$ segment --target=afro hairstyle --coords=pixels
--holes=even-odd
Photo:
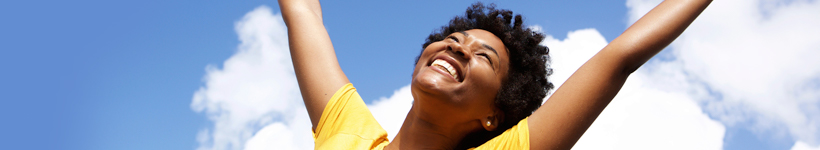
[[[501,119],[497,129],[493,131],[483,130],[469,134],[457,145],[456,149],[465,149],[478,146],[499,135],[533,113],[541,104],[548,92],[554,88],[553,84],[546,77],[552,74],[552,70],[549,66],[549,48],[538,44],[545,38],[543,34],[523,26],[522,15],[513,15],[512,11],[503,9],[496,9],[494,4],[485,5],[481,2],[477,2],[467,9],[464,16],[456,16],[446,25],[429,35],[422,47],[422,50],[434,42],[444,40],[449,34],[474,29],[482,29],[490,32],[499,38],[508,49],[509,59],[509,69],[508,74],[495,98],[495,106],[504,113],[500,116],[496,116]],[[419,58],[417,56],[416,64]]]

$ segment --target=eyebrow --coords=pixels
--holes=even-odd
[[[481,45],[486,48],[489,49],[496,54],[497,57],[499,55],[497,51],[492,47],[482,42]],[[466,36],[470,36],[469,34],[464,31],[460,31],[458,32]]]

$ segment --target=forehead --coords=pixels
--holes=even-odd
[[[467,34],[468,35],[464,35],[474,40],[479,43],[484,44],[491,47],[496,50],[500,53],[506,53],[506,48],[501,40],[496,36],[490,32],[485,30],[479,29],[471,29],[463,32]]]

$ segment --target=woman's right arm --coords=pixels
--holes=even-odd
[[[321,8],[318,0],[279,0],[279,5],[285,22],[287,26],[290,51],[297,79],[303,99],[314,129],[314,131],[326,105],[329,100],[338,89],[349,82],[339,65],[329,36],[323,24]]]

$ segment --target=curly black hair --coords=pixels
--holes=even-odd
[[[495,131],[482,130],[468,135],[459,143],[456,149],[465,149],[478,146],[499,135],[516,124],[521,120],[527,117],[541,105],[543,99],[554,86],[546,77],[552,74],[552,70],[549,66],[549,48],[538,44],[545,38],[543,34],[523,26],[522,15],[515,15],[513,20],[513,11],[495,8],[495,4],[485,5],[478,1],[466,10],[465,16],[456,16],[445,26],[429,35],[423,45],[422,50],[434,42],[443,40],[452,33],[474,29],[482,29],[490,32],[502,40],[509,52],[509,69],[507,78],[502,82],[502,86],[495,98],[495,106],[503,112],[500,123]]]

